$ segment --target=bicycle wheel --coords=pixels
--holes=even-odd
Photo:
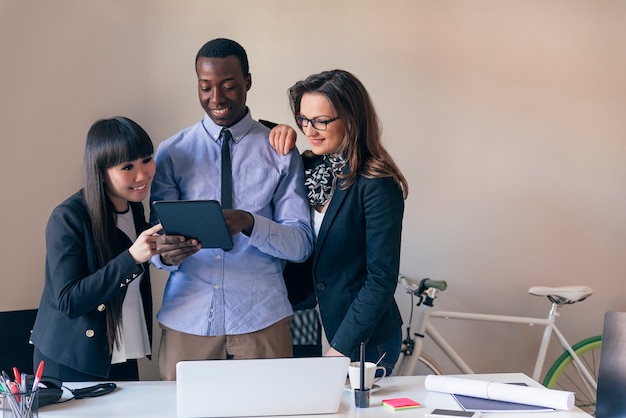
[[[575,392],[576,406],[595,417],[596,401],[596,391],[588,388],[584,381],[582,376],[576,368],[572,357],[569,352],[565,351],[556,361],[549,370],[543,382],[544,387]],[[596,336],[585,339],[571,347],[591,374],[597,384],[601,345],[601,336]]]
[[[427,375],[431,374],[438,375],[443,375],[444,372],[440,365],[431,358],[431,357],[424,353],[421,353],[419,359],[419,361],[414,370],[412,375]]]

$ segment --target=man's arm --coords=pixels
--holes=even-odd
[[[304,170],[302,160],[295,147],[287,156],[280,158],[288,164],[283,167],[283,174],[276,188],[272,199],[273,219],[269,219],[256,213],[251,214],[254,219],[254,224],[250,236],[250,245],[257,247],[260,251],[281,259],[297,262],[303,261],[309,256],[313,249],[313,236],[310,221],[310,208],[304,183]]]

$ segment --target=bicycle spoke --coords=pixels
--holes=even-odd
[[[590,387],[576,367],[570,354],[566,351],[555,363],[547,374],[544,384],[546,387],[574,392],[576,399],[576,406],[591,415],[595,415],[596,391]],[[601,341],[601,337],[593,337],[576,344],[573,348],[575,353],[590,373],[596,383],[599,367]]]

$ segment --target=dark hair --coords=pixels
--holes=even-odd
[[[115,117],[108,119],[102,119],[97,121],[92,125],[87,134],[83,165],[84,175],[84,186],[82,192],[91,220],[97,262],[101,268],[125,249],[116,247],[117,240],[116,213],[113,204],[106,194],[104,184],[106,170],[119,164],[152,155],[154,151],[153,143],[145,130],[135,122],[125,117]],[[118,340],[119,328],[121,324],[121,310],[124,294],[120,295],[108,302],[106,311],[109,346],[110,350]]]
[[[401,189],[405,198],[408,194],[408,184],[405,178],[381,142],[382,129],[372,101],[363,84],[352,74],[343,70],[332,70],[309,76],[305,80],[295,83],[289,90],[290,105],[295,118],[300,112],[300,105],[302,97],[305,93],[319,93],[326,97],[344,125],[346,132],[337,153],[347,159],[350,168],[349,172],[342,176],[344,180],[341,188],[348,188],[356,179],[357,175],[362,175],[369,178],[392,177]]]
[[[216,38],[204,44],[196,55],[195,64],[197,64],[199,58],[225,58],[232,55],[236,56],[240,62],[242,71],[244,78],[249,72],[249,65],[246,51],[240,44],[232,40],[224,38]]]

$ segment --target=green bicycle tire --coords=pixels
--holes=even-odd
[[[548,371],[543,381],[544,386],[551,389],[556,387],[559,380],[567,369],[573,362],[573,358],[568,351],[564,351]],[[600,350],[602,343],[602,336],[595,336],[583,340],[572,346],[573,351],[581,358],[582,358],[584,354],[594,350]],[[594,403],[593,404],[587,403],[583,405],[576,405],[588,411],[591,409],[595,410],[595,394],[589,394],[594,398],[590,400]],[[599,363],[599,356],[595,365],[596,367]],[[597,375],[592,377],[594,377],[597,384]],[[592,370],[592,373],[598,370]]]

